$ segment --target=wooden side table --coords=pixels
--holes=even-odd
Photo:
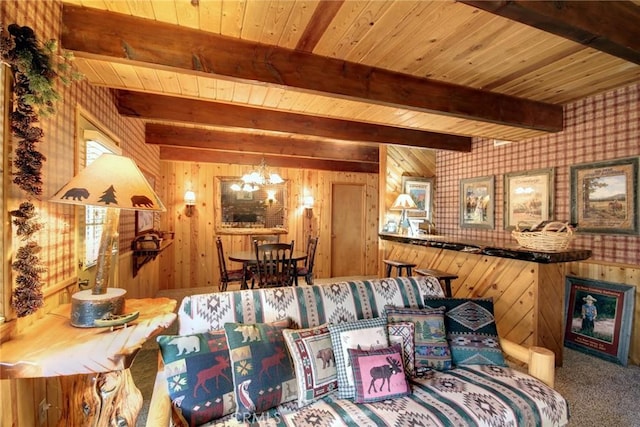
[[[125,312],[140,311],[139,318],[126,327],[114,330],[107,328],[77,328],[70,325],[70,304],[66,304],[49,313],[28,329],[0,346],[0,379],[36,378],[41,377],[59,377],[62,407],[58,425],[83,425],[102,426],[121,425],[134,426],[142,403],[142,395],[133,382],[129,368],[135,356],[145,342],[172,324],[175,319],[176,300],[165,298],[148,298],[144,299],[126,299]]]

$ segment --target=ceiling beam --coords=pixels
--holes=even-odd
[[[629,1],[542,1],[500,0],[496,1],[482,0],[462,0],[461,2],[492,13],[554,34],[640,65],[640,6]]]
[[[333,141],[316,141],[286,136],[280,136],[234,132],[216,129],[189,128],[151,123],[147,123],[145,131],[145,141],[150,144],[209,149],[259,154],[271,154],[285,156],[334,160],[342,160],[347,159],[351,161],[375,163],[379,163],[379,150],[377,146]]]
[[[284,132],[350,141],[386,143],[418,147],[467,152],[471,152],[471,138],[389,126],[371,124],[351,121],[275,111],[215,102],[127,91],[117,91],[117,107],[120,114],[143,119],[193,123],[215,126],[223,126]]]
[[[522,128],[553,132],[561,131],[563,127],[563,115],[562,106],[533,101],[390,71],[305,52],[254,43],[169,24],[91,8],[63,4],[61,44],[63,48],[74,52],[76,56],[143,65],[159,69],[169,68],[193,75],[205,75],[248,83],[267,83],[352,100]]]
[[[267,164],[271,167],[280,167],[300,169],[312,169],[343,172],[374,173],[375,174],[379,173],[379,165],[375,163],[369,163],[353,161],[340,161],[321,159],[299,158],[236,152],[232,152],[206,149],[198,149],[169,146],[160,146],[160,160],[217,163],[241,165],[258,165],[264,159]]]

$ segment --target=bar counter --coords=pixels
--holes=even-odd
[[[565,263],[587,259],[592,255],[590,250],[568,250],[556,252],[530,250],[516,245],[497,245],[478,242],[457,240],[435,235],[411,236],[386,233],[379,233],[381,253],[381,259],[379,265],[383,266],[382,259],[391,259],[416,264],[417,268],[434,269],[457,275],[457,279],[451,281],[453,298],[493,298],[495,316],[500,336],[525,346],[543,346],[554,352],[556,356],[556,365],[561,366],[563,357],[563,339],[565,284]]]
[[[383,240],[386,240],[421,246],[444,249],[476,254],[515,259],[539,263],[554,263],[578,261],[588,259],[591,255],[591,251],[582,249],[578,250],[566,249],[568,250],[549,252],[524,248],[516,244],[499,246],[484,242],[457,240],[450,239],[445,236],[435,235],[427,235],[411,236],[388,233],[379,233],[379,237]]]

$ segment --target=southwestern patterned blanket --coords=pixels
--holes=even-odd
[[[471,365],[444,371],[431,371],[425,377],[411,379],[412,395],[366,404],[357,404],[348,399],[340,399],[334,394],[319,399],[307,406],[298,409],[296,402],[287,402],[271,410],[240,421],[232,414],[206,425],[211,426],[230,426],[241,425],[330,427],[335,426],[493,426],[565,426],[568,422],[568,408],[566,400],[557,392],[540,381],[517,369],[490,365]],[[184,335],[222,329],[227,322],[271,322],[288,318],[301,329],[328,323],[339,323],[358,319],[379,317],[384,311],[385,305],[424,307],[425,296],[443,296],[438,280],[431,277],[401,277],[300,287],[262,289],[195,295],[185,298],[179,309],[179,334]]]

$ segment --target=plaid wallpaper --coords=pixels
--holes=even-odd
[[[582,163],[603,161],[640,155],[640,84],[635,84],[582,100],[565,106],[565,130],[559,133],[494,147],[493,140],[474,138],[472,153],[437,152],[437,171],[435,221],[440,234],[501,244],[517,242],[503,226],[504,202],[503,175],[508,173],[555,167],[555,190],[553,218],[560,221],[568,221],[570,217],[570,166]],[[459,179],[479,177],[495,175],[495,230],[463,229],[459,228]],[[608,234],[587,235],[579,234],[572,244],[572,248],[584,248],[593,250],[592,260],[630,264],[640,264],[640,237]]]
[[[40,255],[48,271],[42,275],[45,285],[53,285],[76,275],[75,243],[75,209],[70,206],[46,202],[48,198],[74,175],[75,134],[77,107],[80,107],[121,140],[123,154],[133,158],[140,168],[159,181],[159,151],[157,147],[144,144],[144,124],[140,120],[121,117],[117,112],[113,92],[108,89],[92,86],[86,81],[78,81],[66,87],[58,81],[57,89],[62,98],[55,106],[56,112],[53,116],[41,119],[40,124],[45,134],[38,149],[46,156],[43,172],[44,189],[42,198],[33,202],[38,206],[41,218],[45,225],[45,231],[39,233],[39,243],[43,248]],[[60,41],[61,1],[39,1],[1,0],[0,5],[1,26],[5,28],[12,23],[32,28],[40,40],[54,39]],[[120,252],[130,250],[130,243],[134,236],[135,221],[134,212],[122,211],[120,218]],[[10,189],[11,193],[10,209],[14,209],[25,197],[13,184]],[[14,239],[16,246],[21,243]]]

